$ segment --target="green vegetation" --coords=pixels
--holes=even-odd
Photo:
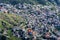
[[[55,6],[55,4],[59,5],[60,3],[60,1],[58,0],[57,1],[55,0],[54,1],[50,0],[0,0],[0,2],[13,4],[14,5],[19,3],[23,3],[34,4],[40,4],[47,5],[54,4]],[[28,1],[28,2],[27,3],[27,1]]]
[[[11,30],[8,29],[10,28],[14,28],[12,27],[19,26],[19,28],[21,24],[21,26],[25,26],[24,19],[22,17],[15,14],[2,13],[0,13],[0,30],[1,28],[0,32],[4,33],[2,32],[4,32],[4,29],[7,28],[8,28],[7,32],[7,36],[11,37],[10,40],[18,40],[16,39],[21,40],[19,38],[12,36],[12,34]],[[5,34],[3,34],[1,34],[3,35]],[[24,24],[23,25],[23,23],[24,23]]]
[[[3,27],[9,27],[7,28],[17,26],[19,24],[20,20],[21,22],[24,21],[22,17],[14,14],[10,14],[6,13],[7,14],[1,13],[0,14],[0,26]]]

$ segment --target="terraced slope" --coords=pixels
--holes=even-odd
[[[19,27],[20,25],[24,26],[20,23],[24,22],[24,19],[22,17],[15,14],[2,13],[0,13],[0,34],[1,32],[3,36],[4,34],[5,36],[4,31],[6,31],[5,29],[7,28],[7,36],[11,37],[10,38],[9,40],[15,40],[19,39],[20,40],[19,38],[13,36],[11,30],[8,28],[12,28],[16,26]]]
[[[20,22],[23,22],[24,21],[22,17],[14,14],[2,13],[0,13],[0,28],[2,28],[2,29],[6,27],[9,28],[16,26],[18,26]]]

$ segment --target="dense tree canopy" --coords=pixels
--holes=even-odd
[[[36,4],[41,4],[46,5],[47,2],[48,4],[48,2],[53,4],[56,3],[58,5],[60,5],[60,1],[58,0],[0,0],[0,2],[13,4],[13,5],[19,3],[25,3]]]

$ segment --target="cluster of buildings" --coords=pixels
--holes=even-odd
[[[26,18],[26,24],[27,22],[26,27],[21,27],[23,28],[16,27],[9,30],[12,30],[13,36],[17,36],[18,38],[21,37],[22,39],[23,40],[30,40],[28,39],[35,40],[44,40],[42,39],[46,40],[44,39],[51,40],[60,40],[60,32],[56,29],[60,28],[60,17],[58,16],[60,12],[59,13],[60,9],[58,6],[51,6],[53,5],[48,6],[38,5],[24,4],[19,4],[12,6],[14,5],[8,4],[0,3],[0,12],[8,13],[12,13],[13,15],[13,13],[23,17],[25,20]]]

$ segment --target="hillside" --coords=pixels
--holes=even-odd
[[[24,22],[24,19],[22,17],[15,14],[8,14],[8,13],[0,13],[0,33],[1,33],[0,35],[2,34],[2,35],[5,35],[6,37],[9,38],[10,40],[17,40],[18,38],[16,37],[16,39],[15,38],[14,36],[12,36],[12,31],[9,29],[14,28],[15,26],[20,27],[21,24],[21,22],[22,24],[25,24],[23,23]],[[6,35],[4,34],[4,31],[6,31],[5,29],[7,29],[7,34]],[[8,35],[9,37],[7,37]],[[4,30],[2,31],[2,30]],[[23,25],[22,25],[23,26]],[[9,37],[10,37],[10,38]]]
[[[49,40],[60,40],[60,8],[59,4],[60,6],[60,1],[58,0],[0,0],[0,40],[46,40],[44,39]]]

